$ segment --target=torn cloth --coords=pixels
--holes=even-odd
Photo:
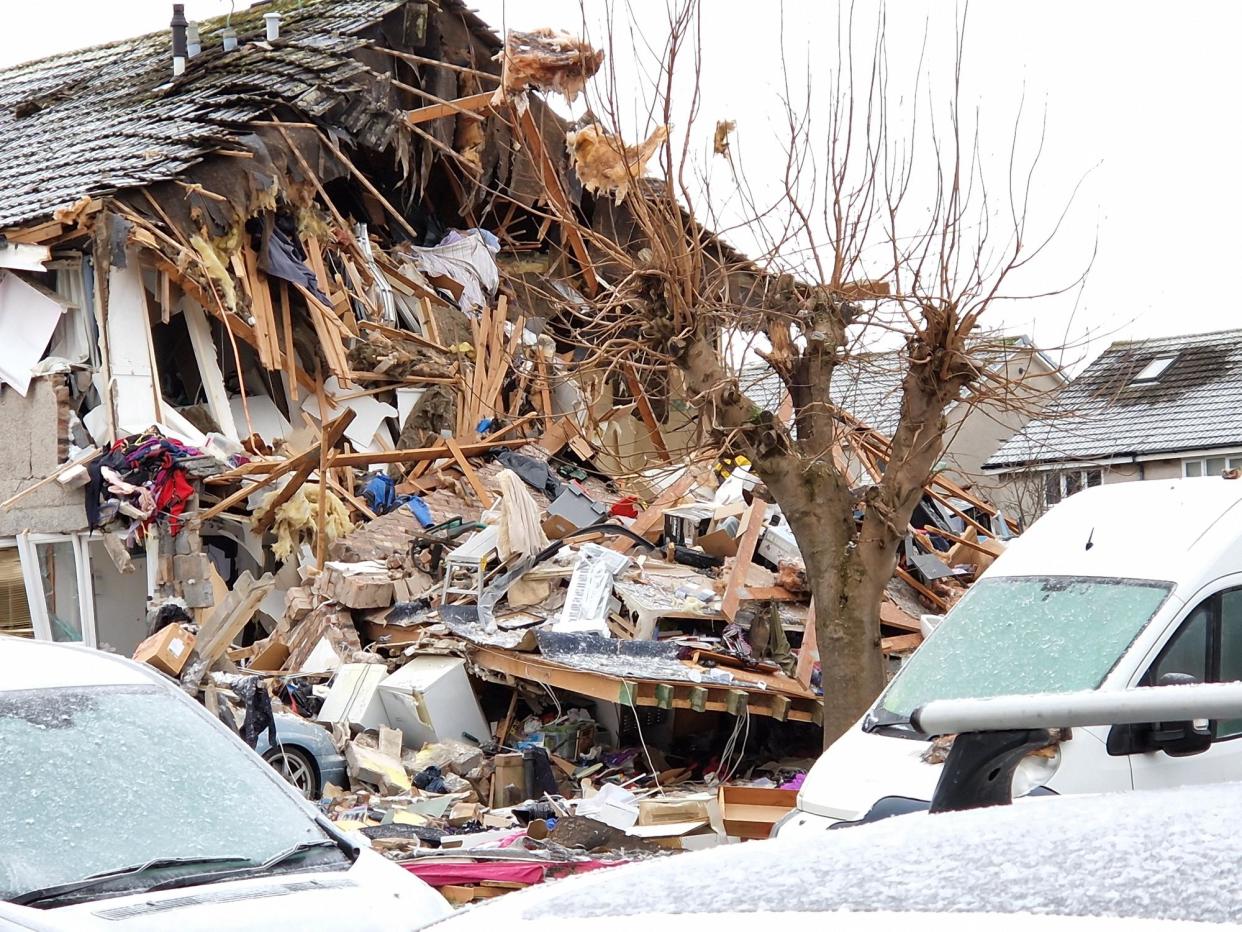
[[[518,475],[509,469],[500,470],[497,477],[500,487],[500,509],[499,536],[497,550],[502,560],[508,560],[512,555],[534,556],[547,547],[549,542],[541,527],[540,510]]]
[[[501,451],[495,458],[498,463],[520,476],[524,482],[538,491],[542,492],[550,499],[555,499],[562,492],[563,484],[552,472],[545,461],[506,449]]]
[[[181,517],[195,492],[180,462],[185,458],[202,455],[198,450],[153,433],[117,440],[103,456],[88,465],[89,482],[86,489],[85,508],[88,524],[93,529],[107,524],[120,513],[138,515],[138,521],[130,528],[130,536],[140,542],[152,521],[166,519],[171,534],[175,536],[181,529]]]
[[[270,696],[258,676],[250,676],[242,679],[233,687],[233,691],[245,704],[245,717],[241,730],[241,737],[252,749],[256,747],[259,736],[266,730],[269,742],[274,747],[278,745],[278,740]]]
[[[458,302],[461,309],[467,311],[487,305],[491,295],[495,294],[499,286],[499,273],[494,257],[495,251],[483,235],[484,231],[474,230],[465,235],[452,232],[439,245],[432,247],[406,246],[406,250],[419,271],[431,277],[441,276],[449,279],[461,286],[462,292]]]
[[[273,223],[270,235],[265,239],[259,262],[262,269],[270,275],[295,284],[303,285],[326,306],[331,307],[331,302],[322,292],[316,276],[307,263],[307,258],[299,245],[277,225]]]

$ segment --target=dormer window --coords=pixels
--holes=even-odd
[[[1157,380],[1177,358],[1175,355],[1157,357],[1148,362],[1146,366],[1131,380],[1136,383],[1143,382],[1149,382]]]

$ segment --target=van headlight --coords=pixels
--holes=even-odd
[[[1047,784],[1058,770],[1061,760],[1059,745],[1034,751],[1020,761],[1014,773],[1012,784],[1012,798],[1024,797],[1033,790]]]

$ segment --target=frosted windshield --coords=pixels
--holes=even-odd
[[[905,719],[921,704],[937,699],[975,698],[1034,693],[1057,693],[1097,688],[1129,645],[1157,611],[1172,587],[1169,583],[1140,580],[1072,577],[991,577],[977,582],[897,675],[881,701],[878,711]]]

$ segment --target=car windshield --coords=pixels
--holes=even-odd
[[[1172,584],[1143,580],[1071,577],[992,577],[979,580],[945,618],[894,679],[877,707],[875,720],[906,720],[918,706],[933,700],[1065,692],[1098,688],[1109,671],[1168,596]]]
[[[0,900],[159,859],[230,859],[216,868],[231,871],[263,862],[298,845],[326,841],[328,837],[265,771],[262,762],[249,756],[187,704],[150,685],[0,692],[0,881]],[[142,879],[152,884],[170,879],[167,872]]]

